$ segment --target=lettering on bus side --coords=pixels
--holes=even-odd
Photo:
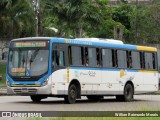
[[[96,73],[97,72],[91,71],[89,71],[88,74],[90,77],[95,77]]]

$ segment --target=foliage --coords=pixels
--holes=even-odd
[[[133,7],[129,4],[123,4],[115,8],[113,8],[113,20],[114,20],[123,24],[126,28],[126,29],[130,29],[131,28],[130,23],[130,19],[133,12]]]
[[[4,38],[10,38],[10,39],[18,37],[33,36],[34,36],[35,31],[33,25],[34,27],[34,22],[32,6],[31,6],[30,2],[27,1],[29,0],[2,0],[0,3],[1,8],[0,17],[0,36]]]
[[[1,63],[0,64],[0,76],[2,76],[2,80],[0,81],[0,85],[1,84],[5,85],[6,83],[6,65]]]
[[[111,7],[107,4],[109,0],[48,0],[40,0],[40,24],[41,32],[40,36],[52,36],[73,38],[82,37],[89,37],[110,38],[114,38],[114,26],[123,26],[124,30],[123,40],[128,43],[138,43],[142,44],[149,43],[159,43],[160,39],[160,34],[159,36],[160,28],[160,20],[159,22],[160,14],[160,4],[159,0],[152,0],[152,4],[148,5],[149,4],[139,4],[137,5],[128,3],[124,0],[120,0],[120,4],[116,7]],[[1,38],[6,38],[10,39],[20,37],[35,36],[36,32],[36,23],[34,10],[32,4],[32,0],[0,0],[0,34]]]
[[[124,27],[124,41],[128,43],[134,43],[135,41],[133,39],[135,35],[135,23],[133,26],[132,22],[135,22],[136,11],[136,7],[134,5],[128,4],[127,3],[122,1],[122,4],[121,4],[115,8],[113,8],[113,13],[112,17],[114,21],[115,20],[117,22],[121,23]],[[133,29],[130,28],[133,27]]]
[[[133,13],[133,17],[131,17],[131,27],[130,32],[131,30],[132,34],[131,38],[135,38],[135,29],[136,23],[135,16],[137,16],[137,35],[138,39],[137,43],[141,44],[150,43],[159,43],[160,41],[160,36],[159,34],[160,28],[159,29],[160,24],[159,17],[160,19],[160,7],[158,5],[154,4],[150,6],[143,4],[144,5],[139,5],[137,10],[135,9]]]
[[[159,22],[160,16],[160,7],[158,6],[153,6],[149,7],[149,8],[145,10],[144,14],[141,15],[139,19],[140,26],[139,29],[139,39],[141,39],[143,44],[146,43],[159,43],[160,39],[159,30],[160,32],[160,20]]]
[[[71,37],[84,37],[88,34],[87,30],[92,29],[91,26],[101,24],[104,20],[108,18],[108,13],[109,13],[107,9],[107,2],[102,0],[93,0],[95,1],[87,0],[83,1],[79,0],[68,0],[64,1],[59,1],[49,2],[51,1],[46,2],[46,10],[47,8],[50,14],[49,19],[47,19],[47,24],[48,22],[48,20],[56,22],[54,23],[56,24],[52,24],[53,25],[59,30],[58,36]],[[50,25],[48,26],[51,26],[51,24]]]

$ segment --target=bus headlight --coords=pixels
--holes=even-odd
[[[44,82],[40,85],[43,86],[44,86],[48,84],[48,80],[50,79],[48,79],[44,80]]]
[[[8,79],[6,77],[6,84],[7,86],[11,86],[11,85]]]

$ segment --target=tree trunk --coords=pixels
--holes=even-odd
[[[11,22],[11,33],[10,38],[13,39],[14,37],[14,20],[11,20],[12,24]]]
[[[78,30],[78,38],[82,38],[83,36],[83,23],[81,22],[81,18],[79,21]]]

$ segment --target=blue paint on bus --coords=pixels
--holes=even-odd
[[[74,39],[70,39],[58,38],[51,38],[51,43],[66,43],[67,40],[68,42],[68,44],[74,44],[81,45],[85,45],[97,47],[102,47],[111,48],[115,49],[114,48],[118,49],[116,48],[120,49],[124,49],[137,50],[137,46],[135,45],[123,44],[113,43],[101,42],[97,42],[84,40],[77,39],[79,40]]]

